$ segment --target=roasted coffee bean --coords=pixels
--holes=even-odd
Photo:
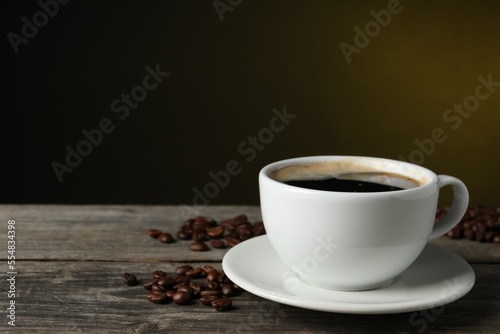
[[[494,233],[499,234],[491,231],[500,231],[500,211],[496,208],[480,206],[473,208],[469,208],[458,225],[446,234],[448,237],[456,239],[465,238],[472,240],[476,240],[479,242],[490,242],[494,241]],[[438,209],[436,212],[436,221],[437,221],[443,218],[448,211],[443,209]]]
[[[133,274],[128,273],[124,273],[122,276],[122,279],[123,283],[129,286],[134,286],[138,284],[140,282],[136,279],[138,278]]]
[[[254,236],[252,230],[241,230],[237,233],[239,233],[238,238],[240,241],[244,241],[249,239],[253,237]]]
[[[236,231],[241,231],[243,230],[247,231],[251,231],[253,228],[252,224],[248,222],[245,222],[238,225],[237,224]]]
[[[203,275],[203,271],[202,268],[195,268],[197,269],[190,270],[186,272],[186,276],[190,277],[191,278],[198,278],[202,276]]]
[[[222,285],[221,290],[224,296],[229,297],[235,296],[238,294],[238,290],[235,288],[234,284],[230,283],[228,284],[226,284]]]
[[[195,222],[202,222],[206,224],[208,226],[215,226],[217,223],[213,218],[200,216],[195,218]]]
[[[237,226],[244,223],[248,222],[248,218],[244,213],[233,218],[234,224],[236,226]]]
[[[178,287],[177,288],[177,292],[185,292],[189,294],[190,296],[194,296],[194,292],[192,288],[187,285],[184,284]]]
[[[166,288],[155,283],[151,287],[151,291],[157,291],[163,293],[164,293],[168,290]]]
[[[221,227],[222,226],[224,226],[225,230],[229,232],[235,231],[236,227],[233,219],[227,219],[220,222]]]
[[[217,278],[217,282],[221,284],[223,284],[232,283],[229,278],[228,278],[224,272],[221,272],[219,276]]]
[[[227,246],[229,247],[233,247],[240,243],[241,241],[239,239],[232,237],[231,237],[227,239]]]
[[[175,276],[174,279],[176,283],[176,284],[181,283],[183,283],[188,284],[190,281],[190,277],[183,275],[178,275],[180,276]]]
[[[167,277],[167,273],[165,271],[159,270],[157,270],[152,273],[153,280],[154,279],[158,279],[162,277]]]
[[[212,302],[213,301],[222,297],[214,296],[203,296],[205,297],[200,297],[200,301],[203,305],[207,306],[211,306]]]
[[[222,292],[219,290],[204,290],[200,292],[200,296],[204,297],[211,296],[222,297]]]
[[[222,297],[224,298],[219,298],[214,300],[211,304],[212,308],[213,308],[219,311],[226,311],[231,309],[232,305],[232,301],[228,298]]]
[[[168,290],[163,294],[170,300],[172,300],[174,295],[177,291],[173,290]]]
[[[266,234],[266,233],[264,225],[262,221],[257,221],[259,222],[255,222],[252,229],[255,237],[261,235]]]
[[[160,304],[165,303],[167,300],[168,302],[168,297],[163,293],[156,291],[151,291],[146,296],[149,301],[153,303]]]
[[[192,238],[192,234],[182,230],[181,230],[176,233],[177,238],[178,238],[182,240],[191,240]]]
[[[190,293],[189,295],[187,292],[181,291],[179,293],[179,291],[174,294],[172,299],[174,303],[178,304],[179,305],[186,305],[190,303],[191,301]]]
[[[176,283],[175,279],[171,277],[161,277],[156,281],[156,285],[157,284],[165,288],[169,288],[175,285]]]
[[[226,242],[224,240],[220,239],[215,239],[211,241],[210,245],[215,248],[219,249],[223,249],[227,247]]]
[[[198,221],[194,223],[192,227],[194,232],[205,232],[205,231],[208,226],[208,224],[206,222]]]
[[[217,279],[220,274],[219,272],[215,270],[211,270],[206,273],[206,278],[207,282],[213,282],[217,281]]]
[[[212,238],[219,238],[223,236],[225,231],[225,227],[220,225],[215,227],[209,228],[208,227],[206,231],[208,235],[208,236]]]
[[[161,233],[162,235],[162,231],[157,229],[150,229],[147,231],[149,236],[153,238],[157,238]]]
[[[220,290],[221,286],[220,283],[219,283],[215,281],[211,281],[213,282],[208,282],[207,285],[207,289],[212,290]]]
[[[183,265],[176,268],[175,273],[177,275],[184,275],[189,271],[195,269],[192,266],[188,265]]]
[[[193,240],[198,241],[205,241],[207,238],[207,233],[204,231],[194,231],[192,235]]]
[[[175,240],[172,236],[171,234],[167,233],[163,233],[158,236],[158,240],[163,243],[171,243],[175,242]]]
[[[200,294],[203,288],[205,287],[201,285],[201,284],[193,282],[192,281],[189,285],[189,288],[191,288],[193,297],[197,297],[201,295]]]
[[[152,285],[156,283],[156,280],[151,280],[147,282],[142,286],[147,290],[151,290],[152,289]]]
[[[496,234],[493,238],[493,242],[496,243],[500,243],[500,234]]]
[[[209,249],[209,248],[204,242],[200,241],[195,241],[197,242],[192,243],[189,248],[193,251],[208,251]]]
[[[208,273],[213,271],[217,271],[216,268],[211,265],[205,265],[201,267],[201,268],[205,274],[209,274]]]

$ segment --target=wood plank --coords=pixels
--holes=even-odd
[[[179,241],[173,244],[163,244],[149,237],[145,232],[150,228],[158,228],[174,234],[183,223],[184,219],[177,206],[111,205],[0,205],[0,242],[6,241],[7,219],[15,219],[17,223],[17,259],[30,260],[74,260],[125,261],[220,261],[227,251],[214,249],[206,252],[193,252],[188,249],[189,241]],[[454,240],[442,237],[431,242],[451,250],[471,263],[500,263],[500,245],[466,240]],[[252,221],[261,220],[260,208],[256,206],[210,206],[204,208],[199,213],[219,220],[233,217],[244,212]],[[5,259],[6,253],[2,252],[0,258]]]
[[[179,240],[172,244],[164,244],[147,236],[147,229],[156,228],[175,234],[185,221],[176,206],[80,206],[50,205],[8,206],[2,205],[0,209],[0,232],[0,240],[6,240],[7,219],[15,219],[17,228],[17,259],[22,260],[54,260],[143,261],[147,260],[164,261],[220,261],[226,251],[213,248],[206,252],[193,252],[188,249],[191,242]],[[200,211],[200,214],[218,219],[231,218],[242,213],[246,213],[251,221],[261,220],[259,207],[249,206],[212,206]],[[5,258],[6,253],[2,252],[1,258]]]
[[[461,299],[442,308],[418,312],[389,315],[356,315],[329,313],[307,310],[271,302],[246,292],[232,299],[236,308],[228,312],[218,312],[197,302],[188,306],[180,306],[173,304],[157,305],[145,300],[145,291],[142,286],[130,287],[124,285],[120,279],[124,271],[135,273],[142,280],[148,279],[152,271],[159,269],[172,273],[179,263],[134,262],[24,261],[18,265],[16,312],[17,330],[21,332],[44,333],[65,333],[72,332],[95,333],[141,333],[172,332],[194,333],[198,332],[215,333],[265,332],[308,333],[419,333],[423,331],[445,333],[492,333],[500,329],[500,304],[497,297],[500,286],[498,265],[486,264],[473,265],[478,280],[472,291]],[[5,328],[6,322],[4,316],[0,328]],[[220,262],[214,266],[220,269]]]
[[[227,251],[214,249],[207,252],[193,252],[188,250],[189,241],[179,241],[173,244],[163,244],[149,237],[145,232],[151,228],[158,228],[175,234],[184,220],[177,206],[112,205],[0,205],[0,242],[5,242],[7,237],[7,220],[15,219],[17,223],[17,255],[19,259],[31,260],[138,261],[220,261]],[[442,237],[431,241],[454,252],[471,263],[500,263],[500,245],[466,240],[456,240]],[[230,218],[242,213],[247,214],[251,221],[261,220],[260,208],[256,206],[208,206],[198,213],[218,219]],[[5,259],[7,253],[1,252],[0,258]]]

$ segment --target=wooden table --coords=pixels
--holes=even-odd
[[[219,312],[198,303],[187,306],[171,304],[159,305],[150,303],[145,297],[146,290],[141,286],[129,287],[120,282],[123,272],[133,272],[144,283],[157,268],[171,273],[180,264],[211,264],[219,269],[226,250],[212,249],[206,252],[193,252],[188,249],[189,241],[178,241],[173,244],[163,244],[147,236],[146,229],[155,228],[175,233],[184,221],[176,206],[136,206],[0,205],[0,248],[3,260],[0,265],[1,281],[0,333],[7,333],[105,333],[196,332],[219,333],[257,332],[344,333],[491,333],[500,333],[500,245],[442,238],[433,242],[453,251],[471,263],[477,277],[476,284],[469,294],[437,311],[433,309],[417,312],[387,315],[355,315],[318,312],[275,303],[245,292],[233,299],[235,308],[228,312]],[[10,286],[6,283],[7,263],[7,227],[9,219],[14,219],[16,229],[15,298],[7,298]],[[260,209],[254,206],[213,206],[204,208],[200,213],[218,219],[230,218],[241,213],[247,214],[252,222],[260,218]],[[7,325],[9,300],[15,300],[15,328]]]

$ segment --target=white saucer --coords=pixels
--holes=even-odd
[[[290,270],[286,266],[277,255],[269,242],[268,237],[264,235],[242,242],[228,251],[223,260],[223,269],[227,276],[235,283],[247,291],[264,298],[281,303],[303,308],[331,312],[361,314],[377,314],[409,312],[436,307],[455,301],[469,292],[475,283],[475,274],[469,264],[457,255],[438,246],[429,244],[425,248],[417,260],[390,285],[377,289],[355,292],[328,290],[311,285],[299,280],[297,275]]]

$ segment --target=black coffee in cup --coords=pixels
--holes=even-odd
[[[310,164],[288,166],[271,172],[269,176],[277,181],[293,186],[315,190],[345,192],[382,192],[403,190],[420,186],[420,182],[410,177],[392,173],[377,171],[364,166],[343,164],[336,162],[326,162]]]
[[[327,191],[350,192],[381,192],[403,190],[404,188],[399,187],[387,184],[383,184],[365,181],[347,179],[333,178],[327,178],[329,179],[311,180],[291,180],[284,182],[289,185],[304,188]]]

